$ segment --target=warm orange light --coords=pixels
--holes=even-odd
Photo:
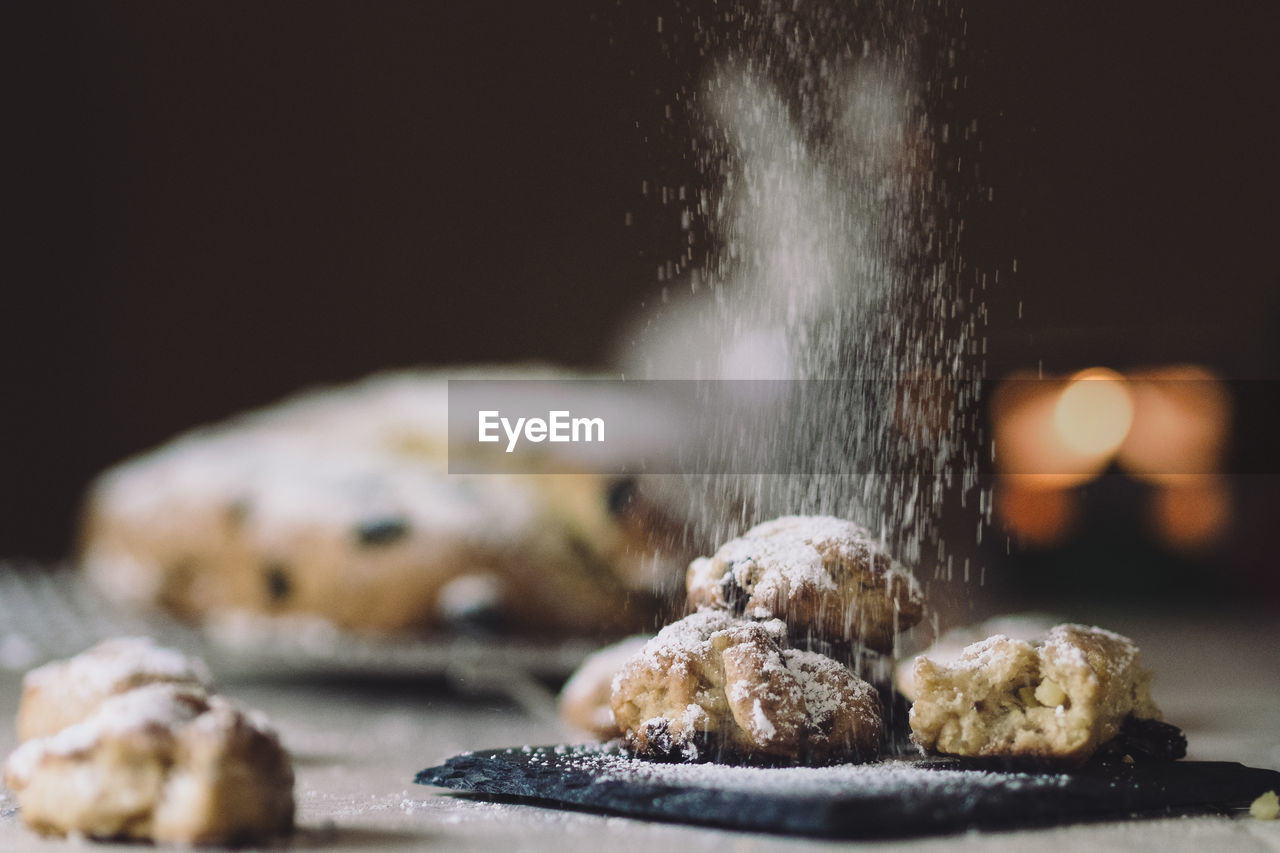
[[[1219,471],[1230,432],[1230,399],[1225,385],[1207,370],[1193,366],[1174,366],[1130,374],[1131,388],[1136,405],[1134,423],[1120,450],[1119,461],[1124,468],[1137,477],[1158,483],[1169,481],[1176,486],[1179,477],[1191,474],[1210,474]]]
[[[1073,529],[1079,513],[1078,500],[1073,492],[1063,489],[1041,488],[1037,482],[1028,487],[1025,477],[1005,479],[997,485],[995,496],[997,513],[1009,528],[1023,543],[1036,547],[1047,547],[1062,541]]]
[[[1066,448],[1086,457],[1108,457],[1120,447],[1131,427],[1134,416],[1133,401],[1123,376],[1106,368],[1092,368],[1076,374],[1058,398],[1053,414],[1053,423],[1058,438]]]
[[[1193,549],[1206,547],[1218,540],[1227,529],[1231,512],[1230,494],[1222,477],[1215,476],[1165,477],[1164,485],[1154,493],[1151,506],[1151,518],[1160,535],[1168,544],[1180,549]]]
[[[1230,524],[1231,498],[1225,479],[1214,474],[1221,470],[1230,430],[1230,397],[1224,384],[1205,369],[1193,366],[1173,366],[1131,373],[1127,377],[1107,368],[1090,368],[1067,378],[1038,379],[1017,373],[998,386],[991,403],[994,459],[1002,475],[995,492],[997,515],[1027,544],[1046,548],[1069,537],[1080,517],[1080,497],[1068,489],[1094,479],[1115,460],[1131,474],[1156,485],[1147,512],[1158,537],[1174,548],[1204,548],[1219,539]]]
[[[1065,488],[1088,481],[1103,471],[1110,460],[1110,453],[1083,452],[1064,441],[1061,429],[1056,422],[1058,405],[1069,384],[1063,379],[1034,380],[1016,373],[998,387],[992,405],[995,461],[1001,471],[1015,477],[1020,487],[1046,489]]]

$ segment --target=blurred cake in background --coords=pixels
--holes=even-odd
[[[472,475],[448,474],[448,378],[560,379],[571,375],[548,368],[515,367],[383,373],[348,386],[307,392],[265,409],[194,431],[104,472],[89,490],[80,546],[80,563],[91,580],[114,600],[161,609],[195,624],[244,614],[320,618],[344,629],[389,633],[424,632],[461,627],[552,634],[622,634],[652,626],[668,590],[679,586],[689,555],[679,550],[678,528],[649,502],[634,479],[584,473],[551,475],[532,470]]]

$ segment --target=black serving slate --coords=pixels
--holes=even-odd
[[[978,769],[952,758],[895,759],[870,765],[823,768],[757,768],[704,765],[659,764],[633,759],[606,748],[558,746],[492,750],[460,755],[420,772],[414,781],[478,795],[512,798],[546,806],[575,807],[637,817],[787,834],[845,838],[922,835],[979,827],[1017,827],[1131,816],[1158,816],[1244,807],[1267,790],[1280,789],[1280,773],[1226,762],[1097,762],[1069,772],[1023,772],[1001,769]]]

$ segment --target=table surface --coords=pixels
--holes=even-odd
[[[324,851],[517,850],[595,851],[622,848],[633,850],[757,851],[848,848],[850,842],[827,842],[742,833],[463,798],[411,783],[415,772],[462,750],[576,740],[548,713],[536,713],[499,698],[468,695],[438,683],[383,679],[257,679],[241,677],[220,683],[224,694],[270,714],[295,759],[299,830],[286,848]],[[1280,771],[1280,621],[1259,616],[1239,619],[1166,616],[1127,617],[1106,624],[1135,638],[1156,675],[1155,694],[1168,719],[1187,730],[1191,759],[1236,761]],[[859,849],[1061,851],[1065,849],[1178,851],[1187,850],[1280,851],[1280,821],[1259,821],[1244,817],[1203,816],[1099,823],[1045,829],[991,832],[859,844]],[[12,794],[0,793],[0,851],[31,853],[83,848],[86,842],[39,838],[22,827]],[[0,720],[14,719],[20,692],[20,673],[0,670]],[[0,756],[14,748],[11,724],[0,729]],[[155,849],[149,846],[111,845],[110,851]]]

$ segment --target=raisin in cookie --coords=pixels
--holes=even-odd
[[[259,715],[244,712],[196,687],[173,684],[150,684],[106,699],[93,714],[53,735],[27,741],[10,756],[5,767],[5,783],[16,793],[23,821],[35,831],[52,835],[79,834],[96,838],[149,839],[165,842],[228,843],[281,835],[293,828],[293,771],[278,738]]]
[[[642,756],[690,760],[747,760],[764,758],[786,762],[816,763],[869,760],[878,756],[882,732],[880,702],[875,690],[837,662],[815,653],[786,648],[786,627],[779,621],[751,622],[724,611],[704,609],[666,627],[623,666],[613,681],[611,702],[614,718],[627,746]]]
[[[939,664],[922,655],[915,660],[912,677],[916,698],[909,714],[913,740],[925,750],[960,756],[1029,758],[1075,764],[1087,760],[1100,746],[1117,736],[1128,719],[1160,720],[1160,711],[1150,697],[1150,675],[1140,664],[1137,649],[1129,639],[1102,629],[1067,624],[1054,627],[1043,639],[1034,643],[998,635],[968,646],[952,664]]]
[[[23,680],[23,691],[17,719],[18,738],[23,741],[53,734],[91,715],[107,698],[150,683],[169,683],[203,689],[211,687],[211,677],[204,663],[171,649],[159,647],[149,638],[133,637],[108,640],[69,660],[51,663],[27,673]]]
[[[517,629],[557,632],[627,631],[647,626],[687,557],[665,553],[663,543],[631,480],[584,474],[541,477],[531,471],[466,476],[447,473],[448,375],[555,377],[550,371],[408,372],[374,377],[351,386],[307,393],[275,406],[190,433],[103,474],[90,489],[80,559],[89,576],[114,599],[167,610],[196,623],[234,613],[322,617],[343,628],[387,632],[440,628],[471,620]]]
[[[690,564],[686,579],[689,603],[693,607],[706,606],[729,610],[753,619],[783,619],[792,636],[855,642],[881,652],[891,651],[897,633],[918,623],[923,616],[922,591],[909,572],[882,552],[865,529],[851,522],[829,517],[782,517],[753,527],[740,537],[724,544],[711,558],[698,558]]]

